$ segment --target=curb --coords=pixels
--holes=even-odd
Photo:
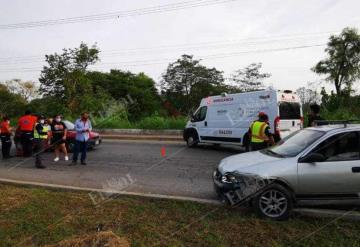
[[[174,135],[173,136],[169,135],[168,136],[146,135],[125,135],[107,134],[101,134],[102,139],[106,139],[125,140],[145,140],[164,141],[183,141],[183,140],[182,136],[178,136]]]
[[[360,212],[356,211],[357,212],[350,210],[342,210],[322,209],[302,208],[298,208],[293,210],[293,211],[302,215],[307,216],[321,218],[330,218],[343,219],[355,221],[360,221]]]
[[[4,179],[0,178],[0,183],[7,184],[12,184],[19,185],[27,187],[43,187],[49,189],[55,190],[76,191],[94,193],[94,192],[99,194],[98,196],[102,198],[106,197],[108,195],[115,196],[113,195],[124,196],[134,196],[150,198],[161,199],[173,200],[184,201],[188,201],[206,204],[216,205],[218,206],[222,205],[220,201],[208,199],[194,198],[195,197],[177,196],[163,195],[159,194],[147,193],[129,192],[125,191],[111,191],[102,189],[98,189],[82,187],[62,185],[43,183],[37,182],[21,181],[9,179]]]

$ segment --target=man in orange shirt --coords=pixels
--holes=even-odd
[[[20,131],[21,141],[23,152],[23,156],[25,157],[29,157],[32,155],[33,145],[33,133],[34,127],[37,121],[37,117],[31,114],[31,111],[27,110],[25,113],[25,115],[20,118],[18,122],[18,130]]]
[[[12,143],[11,140],[11,133],[10,120],[6,115],[5,117],[4,115],[3,120],[0,124],[0,135],[2,146],[2,153],[3,159],[6,159],[11,158],[10,153]]]

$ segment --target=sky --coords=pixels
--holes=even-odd
[[[144,72],[158,83],[168,64],[175,61],[183,54],[191,54],[203,64],[221,70],[227,78],[237,70],[255,62],[263,62],[263,71],[273,75],[266,80],[266,84],[277,89],[287,89],[294,90],[311,82],[315,85],[323,79],[310,70],[317,62],[325,57],[324,50],[330,34],[339,34],[344,27],[360,27],[360,0],[192,0],[105,0],[101,1],[89,0],[64,0],[60,1],[36,0],[28,1],[22,0],[0,1],[0,82],[14,78],[37,81],[44,62],[44,54],[60,53],[63,48],[76,48],[83,42],[92,45],[96,43],[101,51],[100,55],[101,61],[90,68],[106,72],[112,69],[128,70],[134,73]],[[22,28],[9,28],[9,24],[13,24],[52,20],[109,13],[118,12],[113,17],[92,21]],[[156,7],[158,12],[147,14],[147,7]],[[185,6],[189,7],[180,9],[173,6]]]

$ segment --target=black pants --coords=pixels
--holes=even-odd
[[[11,138],[10,135],[1,135],[0,138],[1,136],[2,150],[2,154],[3,158],[9,158],[10,156],[10,152],[12,144]]]
[[[34,144],[35,161],[35,165],[38,166],[42,166],[42,154],[44,153],[46,145],[47,140],[45,139],[34,139],[33,146]]]
[[[73,160],[75,163],[78,159],[78,156],[81,151],[81,162],[85,162],[87,153],[87,149],[88,143],[84,141],[76,141],[75,144],[73,156]]]
[[[22,132],[21,135],[21,141],[23,153],[24,158],[25,157],[30,157],[32,155],[33,149],[33,133],[31,132]]]
[[[258,143],[254,142],[251,142],[250,147],[250,151],[256,151],[264,149],[268,147],[267,143],[265,142]]]

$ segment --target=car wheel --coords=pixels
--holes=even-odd
[[[186,141],[188,147],[193,147],[197,146],[198,142],[198,140],[195,134],[194,133],[190,133],[187,138]]]
[[[256,196],[253,201],[253,206],[256,213],[261,217],[269,218],[275,220],[286,220],[289,216],[292,209],[293,204],[291,194],[287,189],[282,186],[278,184],[272,184],[267,187]]]

